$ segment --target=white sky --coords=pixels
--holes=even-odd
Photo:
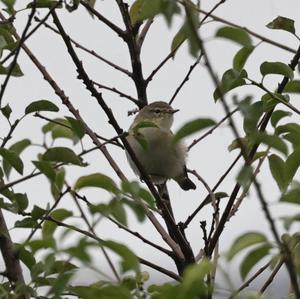
[[[77,80],[74,66],[60,37],[43,28],[33,35],[26,43],[57,82],[93,130],[106,137],[112,137],[116,134],[107,121],[106,117],[97,103],[86,90],[81,81]],[[261,1],[229,0],[216,10],[215,14],[293,48],[297,49],[297,40],[287,32],[269,30],[265,25],[279,15],[295,19],[296,31],[300,32],[300,2],[296,0],[269,0]],[[100,22],[91,18],[85,9],[81,8],[71,14],[63,11],[59,12],[63,25],[72,38],[110,60],[130,70],[130,61],[125,43]],[[172,105],[181,111],[175,116],[174,130],[190,119],[201,117],[211,117],[219,121],[224,115],[221,104],[215,104],[212,95],[214,87],[203,65],[199,65]],[[189,155],[188,167],[197,170],[210,186],[214,185],[236,156],[237,152],[228,152],[227,147],[231,142],[233,137],[228,127],[223,126],[192,149]],[[25,77],[10,79],[4,98],[4,104],[8,102],[13,109],[12,119],[20,116],[31,101],[45,99],[52,101],[61,107],[59,99],[22,51],[19,60]],[[162,100],[168,101],[194,61],[185,45],[178,52],[174,60],[167,63],[150,84],[148,90],[149,101]],[[228,248],[234,239],[242,233],[251,230],[266,232],[271,239],[268,226],[254,192],[250,192],[252,196],[245,200],[237,215],[229,221],[220,240],[222,254]],[[172,27],[168,28],[163,18],[158,18],[152,26],[145,42],[142,54],[143,69],[146,77],[169,52],[171,41],[182,22],[181,17],[176,17]],[[220,77],[226,69],[231,68],[233,56],[239,49],[237,45],[221,39],[213,40],[215,29],[223,25],[214,22],[203,26],[201,32],[215,70]],[[135,97],[134,86],[127,77],[80,50],[76,50],[82,60],[86,69],[93,80],[108,86],[115,87]],[[140,241],[117,229],[114,224],[102,221],[97,231],[102,239],[111,238],[126,244],[142,257],[175,271],[174,263]],[[183,192],[172,181],[169,185],[173,207],[177,221],[183,221],[205,197],[207,193],[199,182],[196,191]],[[249,77],[260,80],[259,65],[265,61],[280,61],[288,63],[292,57],[291,53],[263,43],[254,51],[246,66]],[[117,177],[100,152],[96,152],[85,157],[91,166],[84,168],[72,167],[68,173],[67,180],[71,185],[81,175],[97,172],[102,172],[118,181]],[[16,186],[18,192],[27,192],[31,205],[36,204],[43,207],[52,200],[48,193],[49,189],[48,182],[43,178],[37,178]],[[132,120],[127,114],[128,110],[135,108],[131,102],[110,92],[103,91],[103,97],[124,129],[128,128]],[[42,142],[41,127],[45,122],[30,115],[16,131],[12,143],[24,138],[28,138],[37,143]],[[212,210],[209,206],[199,214],[187,231],[187,236],[196,253],[203,244],[199,221],[204,219],[210,222]],[[268,202],[276,201],[280,195],[274,182],[268,178],[269,171],[266,163],[259,176]],[[141,225],[130,212],[130,227],[157,243],[163,245],[161,238],[149,222]],[[96,8],[109,19],[122,26],[121,18],[114,1],[98,1]],[[110,151],[126,175],[131,179],[136,179],[128,165],[124,152],[109,145]],[[32,167],[28,161],[33,160],[40,149],[34,148],[24,152],[25,174],[31,173]],[[234,171],[217,190],[230,193],[234,185],[235,176],[239,168]],[[88,198],[97,203],[109,199],[109,194],[88,190]],[[281,216],[290,211],[290,207],[271,203],[275,217]],[[241,95],[255,94],[255,101],[260,99],[261,92],[254,88],[241,88],[237,93]],[[16,23],[19,34],[29,12],[24,11],[17,16]],[[24,230],[16,229],[10,232],[15,241],[22,241],[24,237]],[[271,90],[282,80],[278,75],[266,81]],[[218,1],[202,1],[202,9],[209,10]],[[60,206],[70,208],[74,205],[70,198],[64,198]],[[7,126],[4,120],[0,117],[1,136],[6,133]],[[8,224],[11,228],[16,218],[6,212]],[[165,279],[165,276],[154,274],[151,280]],[[63,107],[59,112],[59,116],[70,115]],[[86,149],[92,144],[86,136],[84,141]],[[16,1],[21,9],[26,1]],[[56,144],[72,144],[60,139]],[[297,99],[293,97],[291,102],[297,107]],[[186,140],[187,145],[193,140],[194,136]],[[52,118],[58,115],[42,113]],[[79,146],[73,149],[80,153]],[[226,98],[231,103],[231,95]],[[254,45],[259,41],[254,38]],[[233,267],[232,273],[237,270]],[[283,292],[288,288],[284,286]],[[17,177],[15,173],[12,178]],[[41,16],[46,12],[42,11]]]

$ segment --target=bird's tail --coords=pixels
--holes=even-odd
[[[189,179],[186,168],[185,167],[184,172],[180,177],[176,178],[176,180],[179,185],[182,189],[186,191],[191,189],[194,190],[196,189],[196,185]]]

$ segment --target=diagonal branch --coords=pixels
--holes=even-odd
[[[180,246],[174,242],[157,221],[154,217],[153,213],[146,207],[147,215],[152,223],[160,233],[163,238],[173,250],[179,259],[183,258],[183,253],[187,261],[194,262],[194,256],[190,247],[185,238],[177,226],[172,216],[154,186],[149,177],[136,157],[126,138],[124,137],[120,137],[128,153],[137,167],[141,174],[141,177],[146,184],[156,200],[157,204],[162,208],[162,212],[166,220],[172,226]],[[86,87],[96,99],[108,117],[110,123],[114,128],[118,134],[122,134],[123,131],[116,120],[112,112],[103,99],[101,94],[99,94],[85,71],[81,62],[77,56],[68,37],[61,24],[55,12],[52,13],[55,23],[65,43],[71,57],[75,65],[76,65],[79,76],[83,81]]]

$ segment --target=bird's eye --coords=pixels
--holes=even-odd
[[[155,114],[160,114],[160,109],[156,109],[154,110]]]

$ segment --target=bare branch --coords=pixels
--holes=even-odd
[[[297,50],[291,48],[281,43],[279,43],[261,35],[247,28],[236,24],[232,22],[226,20],[222,18],[209,13],[201,9],[197,9],[199,12],[204,14],[205,15],[209,15],[209,17],[218,22],[237,28],[244,30],[251,35],[257,38],[266,43],[270,44],[287,51],[292,53],[296,54]]]
[[[200,137],[194,140],[193,141],[188,147],[188,151],[194,146],[209,135],[213,133],[215,130],[217,128],[224,122],[232,115],[238,111],[239,111],[239,108],[236,108],[223,118],[214,126],[205,133]]]
[[[90,54],[100,60],[109,65],[115,69],[125,74],[130,77],[132,77],[132,73],[129,71],[110,61],[99,54],[93,50],[91,50],[84,46],[79,43],[72,38],[70,36],[70,40],[74,45],[74,46]],[[44,23],[44,26],[54,32],[59,35],[59,31],[50,25],[46,23]],[[39,18],[35,16],[35,20],[39,20]]]
[[[169,102],[170,106],[171,105],[182,88],[189,79],[189,77],[194,69],[199,63],[201,58],[201,55],[200,55],[195,62],[190,67],[186,75],[183,80],[177,88],[174,93]]]
[[[121,97],[123,97],[128,99],[137,105],[139,104],[139,101],[138,100],[134,98],[129,95],[126,94],[119,90],[114,87],[109,87],[102,84],[98,83],[94,81],[92,81],[97,87],[107,90],[111,91],[117,94]]]
[[[88,4],[87,2],[80,0],[80,4],[86,8],[91,14],[95,16],[102,22],[110,28],[119,36],[123,39],[125,38],[125,33],[124,31],[109,20],[107,19],[95,9]]]

